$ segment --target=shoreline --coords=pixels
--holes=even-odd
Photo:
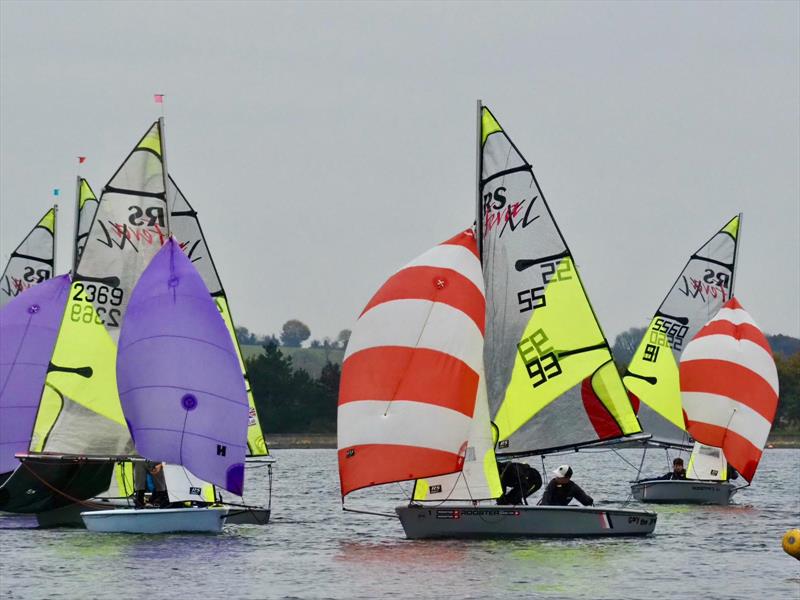
[[[335,449],[337,445],[336,433],[292,433],[272,434],[266,433],[265,437],[270,450],[293,449]],[[800,449],[800,434],[785,434],[779,433],[770,436],[767,443],[766,449]]]

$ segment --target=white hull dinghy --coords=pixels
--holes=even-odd
[[[654,530],[657,518],[656,513],[649,511],[571,506],[489,506],[453,505],[430,507],[412,505],[395,508],[408,539],[450,538],[555,537],[638,536],[651,534]]]
[[[686,347],[680,359],[680,386],[682,407],[688,432],[696,441],[685,480],[636,481],[632,486],[632,495],[643,501],[726,505],[737,490],[750,484],[757,468],[777,410],[779,385],[777,371],[768,341],[750,316],[734,297],[699,331]],[[741,475],[748,483],[744,486],[735,486],[727,481]]]
[[[579,276],[573,257],[535,180],[532,169],[489,110],[479,103],[477,118],[477,228],[466,230],[417,257],[387,280],[367,304],[354,327],[343,362],[338,408],[338,455],[342,498],[364,487],[415,480],[411,505],[395,509],[408,538],[449,537],[554,537],[644,535],[653,532],[657,518],[653,512],[557,506],[497,505],[488,502],[506,496],[497,462],[628,438],[641,430]]]
[[[92,532],[156,534],[165,533],[221,533],[228,510],[224,508],[208,507],[206,508],[145,509],[124,509],[82,512],[81,516],[87,529]]]
[[[738,491],[739,487],[728,482],[691,480],[658,480],[634,482],[631,487],[632,496],[638,501],[654,503],[687,504],[727,505],[734,494]]]

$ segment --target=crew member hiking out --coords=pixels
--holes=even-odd
[[[526,463],[517,462],[498,463],[498,469],[503,490],[503,494],[496,501],[498,505],[514,505],[527,504],[526,498],[542,487],[542,479],[540,473]]]

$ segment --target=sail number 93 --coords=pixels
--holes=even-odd
[[[82,283],[75,283],[72,301],[81,302],[85,304],[73,304],[70,310],[70,319],[75,322],[94,323],[111,327],[119,327],[121,312],[117,307],[121,305],[125,292],[120,288],[110,287],[102,284]]]
[[[522,339],[517,345],[518,353],[525,367],[534,389],[547,381],[562,374],[562,369],[557,355],[547,335],[542,329],[538,329],[530,336]]]

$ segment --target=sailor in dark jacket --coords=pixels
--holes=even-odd
[[[678,457],[673,460],[673,470],[670,472],[656,479],[659,480],[686,480],[686,471],[684,467],[684,462],[682,458]]]
[[[540,502],[540,505],[565,506],[569,504],[573,498],[585,506],[589,506],[593,505],[593,499],[582,490],[578,485],[571,481],[571,477],[573,472],[569,465],[562,465],[553,471],[555,477],[549,482]]]

